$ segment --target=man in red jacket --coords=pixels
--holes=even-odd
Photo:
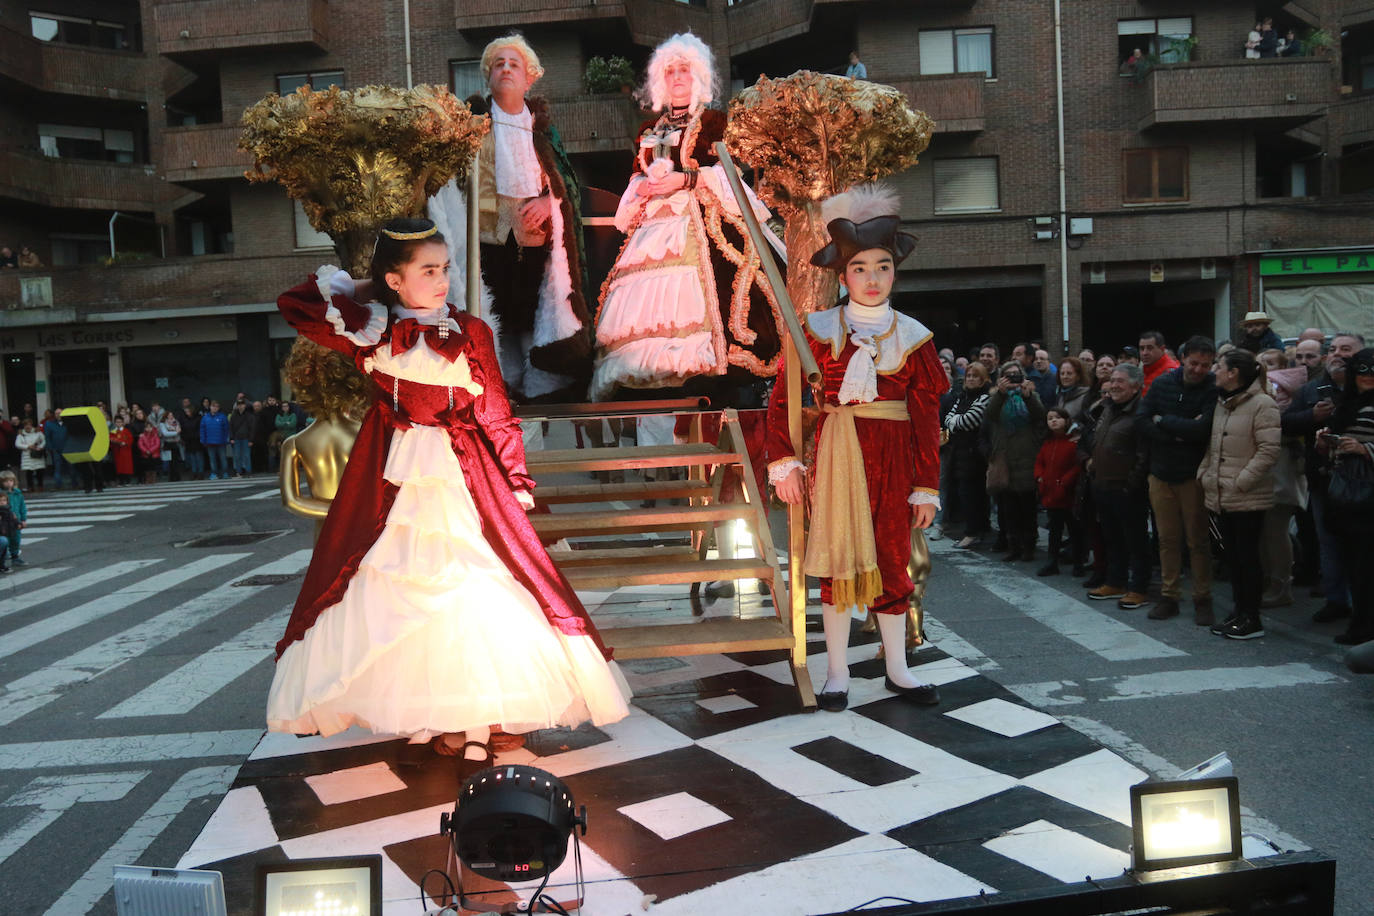
[[[1144,372],[1144,382],[1141,391],[1142,396],[1147,392],[1154,379],[1166,372],[1179,367],[1180,363],[1166,351],[1166,343],[1163,334],[1158,331],[1146,331],[1140,335],[1138,347],[1142,368]]]

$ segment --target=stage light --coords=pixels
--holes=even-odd
[[[157,913],[195,913],[201,916],[226,916],[227,908],[221,873],[217,871],[157,868],[118,864],[114,869],[113,891],[118,916],[145,916]]]
[[[1238,782],[1235,776],[1137,784],[1130,789],[1133,842],[1133,868],[1143,871],[1227,861],[1240,858],[1241,846]]]
[[[559,905],[568,908],[582,906],[582,883],[578,826],[584,836],[587,828],[586,808],[576,806],[571,792],[561,780],[546,771],[524,765],[506,765],[487,768],[467,778],[460,789],[453,813],[441,814],[440,831],[451,836],[452,851],[460,863],[479,876],[503,882],[544,880],[531,901],[531,911],[541,911],[538,905],[549,875],[566,859],[570,835],[574,842],[578,899]],[[468,901],[459,880],[457,889],[464,910],[493,911],[488,905]]]
[[[303,859],[282,863],[259,864],[256,871],[255,916],[382,916],[381,855],[364,856]]]

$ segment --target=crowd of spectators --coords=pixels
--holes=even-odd
[[[0,269],[32,269],[44,267],[43,262],[29,246],[23,245],[16,254],[10,246],[0,246]]]
[[[1304,44],[1297,36],[1295,30],[1289,27],[1282,35],[1275,28],[1273,18],[1267,17],[1258,21],[1248,35],[1244,44],[1244,56],[1248,59],[1266,59],[1280,57],[1302,56],[1304,52]]]
[[[1263,637],[1262,609],[1293,605],[1295,586],[1326,599],[1312,620],[1348,623],[1335,642],[1349,646],[1374,639],[1374,493],[1374,353],[1360,333],[1308,330],[1286,348],[1263,312],[1247,313],[1234,343],[1193,336],[1174,351],[1161,333],[1148,330],[1114,356],[1085,351],[1053,361],[1039,343],[1016,344],[1005,363],[992,341],[959,358],[947,349],[940,354],[952,383],[942,405],[942,516],[935,536],[957,537],[957,548],[1001,551],[1008,562],[1035,560],[1041,510],[1050,534],[1038,577],[1060,576],[1066,566],[1095,600],[1113,601],[1124,611],[1143,607],[1152,621],[1177,617],[1190,596],[1193,622],[1231,640]],[[1230,576],[1233,606],[1214,611],[1212,585],[1215,571]]]
[[[32,404],[25,404],[21,411],[0,422],[0,466],[21,475],[28,492],[82,488],[88,493],[108,485],[123,486],[181,480],[224,479],[278,470],[281,442],[312,422],[297,404],[272,397],[254,401],[241,391],[234,400],[229,414],[222,411],[220,402],[204,396],[198,404],[184,397],[179,406],[168,410],[158,402],[117,404],[112,412],[104,401],[95,403],[109,424],[110,451],[102,463],[72,463],[66,460],[68,434],[60,408],[48,409],[38,418]]]

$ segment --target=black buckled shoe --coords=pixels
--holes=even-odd
[[[886,689],[909,701],[918,705],[937,705],[940,701],[937,688],[930,684],[923,684],[908,688],[899,686],[885,675],[884,685]]]
[[[838,691],[822,692],[817,695],[817,704],[820,709],[825,711],[836,712],[844,711],[847,707],[847,690],[845,691]]]

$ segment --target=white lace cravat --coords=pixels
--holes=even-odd
[[[868,403],[877,399],[875,360],[878,356],[880,344],[878,338],[891,328],[893,317],[890,304],[885,302],[878,306],[866,307],[852,302],[845,306],[845,319],[850,331],[850,340],[857,348],[846,369],[837,397],[840,404]]]

